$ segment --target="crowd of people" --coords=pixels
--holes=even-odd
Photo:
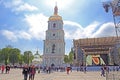
[[[49,66],[45,66],[41,67],[43,66],[28,65],[27,64],[21,67],[15,67],[14,68],[18,68],[22,69],[22,73],[24,77],[24,80],[34,80],[36,72],[39,73],[48,73],[49,74],[53,72],[53,71],[58,72],[58,71],[61,72],[65,72],[66,70],[66,74],[70,74],[68,73],[73,72],[71,71],[76,69],[71,67],[69,66],[70,67],[65,66],[67,67],[61,67]],[[114,67],[114,65],[112,69],[111,66],[101,66],[100,71],[101,69],[101,71],[100,75],[104,77],[106,76],[106,73],[110,73],[108,72],[112,70],[119,71],[120,70],[120,66]],[[3,74],[4,73],[9,74],[10,69],[13,68],[13,67],[12,67],[9,65],[0,65],[0,73]],[[82,71],[86,73],[87,69],[87,67],[85,66],[81,66],[83,67],[77,67],[76,70],[78,73],[78,71]]]
[[[29,65],[25,65],[23,68],[22,74],[24,75],[24,80],[28,80],[27,79],[29,75],[29,80],[34,80],[35,75],[36,71],[36,67],[33,65],[27,66]]]
[[[8,65],[1,65],[0,68],[0,70],[2,74],[4,73],[8,74],[6,73],[9,73],[10,69],[10,66]]]
[[[24,80],[30,79],[28,80],[34,80],[34,78],[37,70],[38,73],[41,73],[42,72],[50,74],[51,73],[54,71],[58,71],[56,72],[60,71],[61,72],[66,71],[68,75],[71,70],[72,73],[72,68],[70,67],[53,67],[49,66],[39,67],[37,65],[37,67],[33,65],[27,66],[29,65],[25,65],[23,68],[22,74],[24,75]]]

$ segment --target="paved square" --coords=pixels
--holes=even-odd
[[[36,71],[35,80],[106,80],[106,78],[105,77],[101,77],[100,75],[100,71],[96,72],[98,71],[94,72],[86,72],[86,74],[83,72],[72,71],[72,73],[71,71],[69,75],[67,74],[65,73],[67,72],[54,72],[50,74],[44,73],[39,73],[39,75]],[[8,74],[3,73],[5,74],[2,74],[0,72],[0,80],[23,80],[22,69],[11,69],[10,73]]]

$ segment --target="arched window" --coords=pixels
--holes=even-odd
[[[52,35],[55,36],[55,34]]]
[[[52,47],[52,53],[55,53],[55,44],[53,44]]]
[[[55,22],[53,25],[53,28],[57,27],[56,26]]]

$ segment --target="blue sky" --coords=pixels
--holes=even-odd
[[[105,12],[103,6],[102,7],[102,2],[106,0],[0,0],[0,48],[4,48],[7,45],[11,45],[16,48],[18,48],[23,52],[29,50],[31,50],[34,54],[37,49],[38,49],[41,55],[42,53],[43,55],[43,41],[45,38],[45,30],[46,32],[48,26],[47,22],[49,17],[52,15],[53,15],[53,11],[55,4],[56,1],[59,10],[58,11],[59,15],[62,16],[64,23],[65,39],[66,47],[65,52],[66,54],[70,52],[70,48],[73,46],[72,41],[73,39],[88,38],[98,37],[113,36],[115,35],[115,31],[111,11],[108,13]]]

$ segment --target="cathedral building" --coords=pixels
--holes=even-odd
[[[54,8],[54,13],[53,15],[49,17],[48,24],[48,30],[46,32],[46,37],[44,41],[44,45],[43,58],[43,65],[46,66],[61,66],[64,62],[65,48],[64,33],[63,26],[63,22],[62,17],[58,15],[58,9],[57,4]]]

